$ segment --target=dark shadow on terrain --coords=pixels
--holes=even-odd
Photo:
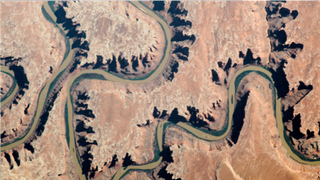
[[[137,68],[139,65],[138,58],[136,56],[132,56],[131,63],[132,61],[132,66],[133,70],[137,72],[138,71]]]
[[[111,59],[107,61],[108,67],[108,71],[118,73],[117,66],[117,60],[114,54],[112,60]]]
[[[188,11],[183,8],[183,4],[180,3],[180,1],[171,1],[170,6],[167,12],[170,17],[171,15],[170,25],[173,29],[172,30],[172,35],[171,42],[174,42],[172,48],[173,46],[173,53],[171,54],[175,54],[177,58],[173,57],[170,57],[173,59],[169,63],[171,70],[167,70],[168,74],[166,76],[168,81],[172,81],[173,80],[175,75],[174,74],[178,72],[179,64],[188,61],[189,51],[189,46],[191,46],[194,42],[196,38],[194,34],[190,35],[183,34],[183,29],[190,29],[192,26],[192,22],[189,21],[185,19],[185,15],[186,17],[188,13]],[[182,47],[181,42],[182,42],[188,46]]]
[[[233,118],[233,123],[232,128],[231,139],[235,145],[237,143],[240,133],[241,130],[244,122],[245,114],[245,108],[249,94],[249,92],[247,92],[247,93],[243,95],[239,101],[237,103],[234,111]]]
[[[79,133],[80,132],[86,132],[87,134],[91,133],[95,133],[92,128],[92,127],[85,128],[87,127],[85,127],[85,123],[82,121],[77,119],[78,123],[79,122],[76,126],[76,127],[75,131]]]
[[[170,4],[170,9],[169,7],[168,13],[170,13],[174,16],[178,15],[182,15],[186,16],[188,13],[188,11],[184,9],[180,6],[178,6],[180,2],[181,1],[172,1]]]
[[[32,145],[29,143],[25,143],[24,148],[28,150],[33,154],[34,153],[34,149]]]
[[[179,31],[175,33],[171,40],[173,42],[177,42],[189,40],[191,41],[191,45],[193,44],[196,38],[195,37],[192,33],[192,35],[184,35],[182,31]]]
[[[56,15],[57,19],[56,23],[60,24],[63,23],[62,25],[63,29],[68,31],[66,35],[67,37],[72,38],[73,38],[73,44],[71,44],[71,49],[77,48],[76,53],[74,58],[74,62],[72,62],[72,66],[69,70],[70,73],[74,71],[78,66],[80,63],[81,57],[83,57],[87,58],[87,52],[85,52],[90,50],[88,41],[84,40],[85,38],[86,40],[86,34],[84,31],[80,31],[76,30],[79,25],[80,27],[80,24],[72,21],[72,18],[66,18],[66,13],[64,9],[64,7],[68,7],[66,3],[64,3],[62,7],[60,4],[54,14]]]
[[[88,92],[83,92],[82,94],[79,90],[77,98],[79,100],[89,100],[90,98],[87,93]]]
[[[160,111],[158,111],[157,107],[154,107],[153,116],[154,118],[158,118],[160,115]]]
[[[94,159],[93,155],[88,152],[91,150],[91,146],[89,146],[86,151],[84,151],[83,155],[79,157],[82,159],[82,172],[87,178],[88,180],[90,176],[90,180],[92,176],[93,178],[97,170],[97,166],[96,168],[91,167],[92,160]]]
[[[25,115],[28,114],[28,110],[30,106],[30,102],[24,110],[24,113]]]
[[[220,80],[217,72],[213,69],[211,70],[212,74],[212,82],[215,82],[216,84],[219,83]]]
[[[112,161],[109,167],[107,168],[111,168],[115,166],[117,161],[118,161],[117,155],[115,154],[112,159]]]
[[[176,124],[176,123],[181,122],[186,122],[186,118],[185,118],[182,116],[178,115],[178,110],[176,107],[171,113],[169,118],[168,119],[169,122],[172,122]]]
[[[255,58],[257,59],[253,58],[253,54],[251,50],[252,49],[248,49],[245,56],[244,55],[243,63],[244,65],[251,64],[259,64],[260,66],[261,62],[261,58],[259,57]],[[243,57],[243,54],[240,50],[239,55],[239,57]]]
[[[59,6],[54,13],[57,18],[56,23],[59,24],[63,23],[68,19],[64,16],[66,16],[66,13],[63,7],[64,6],[59,5]]]
[[[20,162],[19,155],[18,151],[15,150],[14,149],[12,154],[17,165],[20,166]]]
[[[174,61],[171,66],[171,73],[169,77],[168,78],[169,81],[172,81],[174,78],[174,73],[177,73],[178,71],[179,63],[176,61]]]
[[[77,142],[79,145],[80,146],[85,147],[89,145],[98,145],[95,139],[92,143],[87,141],[87,138],[83,136],[78,136],[79,138]]]
[[[153,1],[154,6],[153,9],[155,11],[163,11],[164,9],[164,4],[165,6],[164,1]]]
[[[288,108],[285,112],[283,108],[282,107],[283,117],[283,122],[288,122],[288,121],[293,119],[294,115],[293,117],[294,109],[293,107],[288,107]]]
[[[291,136],[296,139],[299,139],[304,137],[305,135],[300,131],[301,123],[301,115],[299,114],[297,115],[296,115],[292,121],[292,126],[293,130],[294,131],[290,132],[290,136]]]
[[[187,57],[189,56],[189,47],[177,46],[173,52],[173,54],[178,53],[180,53]]]
[[[123,162],[122,166],[125,167],[132,165],[136,165],[136,162],[132,161],[131,158],[131,154],[130,156],[127,152],[125,158],[123,158]]]
[[[306,139],[314,138],[315,136],[314,135],[314,131],[310,131],[308,128],[307,133],[307,138]]]
[[[1,141],[2,143],[2,139],[6,137],[7,137],[6,132],[7,131],[3,131],[1,134]]]
[[[192,26],[192,22],[184,19],[179,18],[181,17],[176,16],[173,18],[173,22],[169,24],[171,25],[170,26],[176,27],[183,26],[188,26],[190,29]]]
[[[190,117],[189,122],[195,127],[204,128],[208,128],[206,129],[210,130],[209,125],[209,124],[202,119],[197,116],[197,115],[199,112],[199,110],[194,107],[188,106],[187,105],[187,110],[188,110],[191,116]]]
[[[214,117],[213,117],[209,114],[205,115],[204,115],[206,119],[210,121],[210,122],[214,122],[215,121]]]
[[[166,117],[168,114],[167,115],[167,110],[163,110],[161,116],[158,118],[162,118],[162,119]]]
[[[137,124],[138,127],[143,127],[151,125],[150,124],[150,120],[146,120],[148,121],[144,124]]]
[[[97,69],[106,64],[101,63],[103,62],[103,57],[99,55],[97,55],[97,61],[95,65],[94,65],[92,69]]]
[[[169,146],[163,146],[163,151],[160,152],[160,156],[161,156],[163,157],[162,161],[164,161],[170,163],[174,162],[172,156],[172,151],[171,151]]]
[[[85,117],[95,118],[95,115],[94,115],[92,110],[91,109],[87,109],[85,110],[81,110],[75,111],[75,114],[82,115],[87,116]]]
[[[302,89],[312,90],[313,88],[313,86],[311,85],[306,86],[304,82],[300,81],[299,82],[298,90],[304,90]]]
[[[13,165],[11,161],[10,155],[8,153],[4,153],[5,155],[5,157],[10,166],[10,170],[13,169]]]
[[[21,57],[17,58],[12,57],[14,56],[9,56],[7,57],[0,57],[1,66],[2,65],[7,66],[9,67],[13,65],[17,65],[20,61],[21,63],[22,58]]]
[[[226,65],[225,65],[224,70],[226,73],[228,77],[229,74],[229,69],[230,69],[232,64],[232,60],[229,58]]]
[[[8,68],[14,72],[14,76],[20,89],[20,90],[24,88],[27,89],[29,88],[29,82],[27,78],[27,75],[26,75],[23,67],[21,66],[20,66],[13,65]]]
[[[272,77],[274,81],[274,84],[277,90],[278,96],[280,98],[284,98],[286,96],[289,91],[289,84],[287,80],[286,75],[284,71],[284,66],[282,62],[281,65],[274,71],[273,69],[269,69],[269,71],[272,73]]]
[[[157,175],[158,175],[159,178],[162,178],[166,180],[174,180],[173,178],[173,174],[168,173],[166,169],[168,165],[167,163],[165,166],[161,168]],[[175,180],[182,180],[179,178],[177,179]]]
[[[38,137],[41,136],[45,128],[45,125],[47,121],[49,116],[49,112],[51,111],[58,94],[59,94],[60,90],[61,92],[62,86],[59,90],[54,93],[53,92],[51,98],[49,98],[45,101],[49,102],[44,106],[42,115],[41,115],[39,119],[38,126],[35,131],[35,133]]]

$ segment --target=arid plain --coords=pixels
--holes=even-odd
[[[81,163],[87,179],[110,179],[120,168],[133,164],[141,165],[150,162],[156,157],[155,134],[158,123],[167,120],[182,119],[196,127],[211,131],[223,129],[228,113],[228,89],[231,79],[237,70],[249,65],[264,66],[275,71],[275,76],[281,76],[284,83],[276,87],[282,100],[285,130],[294,148],[304,156],[312,159],[320,157],[319,138],[320,106],[319,101],[320,45],[318,40],[320,36],[320,2],[278,2],[250,1],[241,2],[209,1],[173,1],[159,2],[145,1],[146,5],[160,15],[168,24],[172,33],[171,42],[170,57],[163,71],[157,78],[142,84],[127,84],[98,79],[86,79],[74,85],[71,91],[74,108],[73,125]],[[138,9],[128,2],[81,1],[77,2],[56,2],[53,7],[64,12],[62,19],[70,19],[71,25],[76,27],[80,47],[73,46],[78,51],[87,55],[74,54],[74,69],[62,80],[41,133],[33,136],[29,141],[9,150],[1,152],[1,179],[77,179],[78,175],[66,138],[66,122],[65,117],[68,81],[75,75],[85,69],[102,69],[124,78],[141,78],[155,70],[161,61],[166,44],[164,31],[158,22]],[[273,88],[270,82],[257,73],[251,73],[242,79],[237,90],[237,103],[244,103],[242,109],[242,124],[236,139],[232,133],[220,141],[205,141],[194,136],[182,128],[173,125],[167,128],[164,134],[163,152],[159,154],[164,158],[159,166],[149,171],[131,171],[122,179],[280,179],[320,179],[320,165],[313,166],[299,163],[291,158],[282,144],[274,115],[273,98]],[[47,20],[42,13],[43,2],[7,2],[1,2],[1,65],[11,67],[22,67],[22,76],[28,79],[13,100],[1,107],[1,145],[23,136],[35,113],[39,93],[47,81],[62,63],[66,47],[65,38],[54,24]],[[7,92],[13,82],[2,71],[1,76],[1,96]]]

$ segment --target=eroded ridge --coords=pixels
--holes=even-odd
[[[122,151],[116,153],[108,148],[108,152],[101,153],[99,147],[106,142],[100,143],[103,137],[98,137],[106,133],[99,125],[101,120],[108,122],[109,128],[119,127],[118,123],[112,121],[116,117],[108,117],[102,120],[100,116],[106,112],[95,111],[92,101],[110,110],[109,102],[103,102],[105,99],[97,99],[97,92],[91,89],[99,87],[100,95],[107,96],[106,100],[112,99],[115,107],[128,107],[128,102],[124,102],[121,92],[114,91],[100,92],[103,88],[99,86],[90,86],[90,82],[113,81],[142,84],[143,80],[132,81],[129,76],[118,77],[119,74],[125,75],[126,68],[131,64],[119,68],[125,71],[117,72],[118,63],[126,63],[127,59],[113,59],[117,71],[112,71],[109,64],[104,64],[102,56],[96,55],[97,61],[81,65],[81,58],[77,59],[77,52],[71,49],[77,49],[85,59],[90,51],[89,42],[85,40],[86,32],[79,33],[76,29],[79,25],[67,18],[63,6],[68,8],[68,3],[64,2],[53,10],[53,6],[46,6],[51,14],[55,13],[59,27],[71,41],[70,53],[75,55],[67,66],[66,71],[61,71],[61,77],[56,84],[52,84],[55,94],[48,93],[49,99],[44,105],[45,109],[41,112],[40,120],[35,133],[41,136],[44,130],[44,126],[62,85],[63,81],[67,77],[67,73],[74,73],[67,85],[67,103],[65,104],[66,132],[67,141],[80,179],[99,178],[105,178],[120,179],[130,172],[142,170],[149,173],[135,172],[136,177],[145,178],[157,175],[161,178],[172,178],[187,177],[180,173],[171,174],[177,169],[172,163],[177,160],[172,157],[178,157],[181,163],[184,157],[178,155],[187,149],[184,144],[178,144],[180,139],[169,138],[180,133],[208,141],[214,141],[214,145],[210,144],[210,149],[222,150],[239,144],[238,142],[245,118],[249,118],[245,114],[248,110],[257,111],[256,105],[261,106],[261,104],[252,101],[252,98],[264,98],[256,91],[261,90],[260,86],[264,86],[266,93],[274,95],[267,101],[274,106],[274,111],[281,140],[291,157],[299,162],[308,164],[310,160],[302,156],[291,147],[286,138],[284,131],[283,120],[286,118],[290,119],[285,125],[293,142],[297,138],[303,139],[306,135],[301,133],[297,123],[290,129],[290,121],[293,121],[290,115],[294,105],[298,103],[314,88],[300,81],[297,90],[287,91],[285,86],[282,90],[277,80],[286,81],[286,76],[283,69],[285,62],[284,56],[279,60],[275,54],[283,52],[294,59],[303,46],[286,45],[282,36],[286,34],[281,30],[277,29],[279,24],[295,18],[298,12],[284,9],[277,3],[270,3],[265,7],[268,13],[267,20],[271,19],[269,33],[271,41],[271,49],[270,62],[268,66],[262,66],[260,57],[254,58],[250,48],[245,55],[240,50],[238,58],[243,59],[243,64],[235,64],[229,57],[226,63],[219,61],[217,64],[223,75],[212,70],[212,81],[217,85],[229,90],[226,102],[217,101],[212,104],[213,109],[222,108],[221,103],[226,103],[228,109],[224,109],[226,113],[226,119],[220,129],[214,126],[215,119],[211,113],[200,113],[197,107],[190,105],[186,106],[187,113],[182,115],[183,109],[174,108],[170,113],[155,106],[152,113],[153,119],[148,119],[144,121],[133,120],[133,127],[123,123],[121,127],[124,135],[117,137],[110,134],[110,138],[116,141],[126,140],[126,146],[134,146],[135,150],[126,152],[126,148]],[[175,45],[171,51],[176,53],[173,58],[180,58],[168,67],[172,70],[165,81],[173,81],[178,69],[180,60],[186,60],[189,54],[188,48],[178,42],[188,39],[187,43],[193,44],[195,40],[193,35],[184,35],[181,29],[191,27],[192,23],[184,19],[188,12],[184,10],[179,2],[171,2],[170,7],[161,4],[152,8],[160,12],[166,9],[174,20],[170,24],[174,30],[173,37],[165,30],[167,43]],[[227,174],[236,179],[241,177],[233,170],[231,163],[229,155],[221,153],[222,160],[217,160],[217,171],[213,176],[221,178]],[[15,164],[20,165],[19,152],[14,151],[2,153],[12,170]],[[132,130],[136,132],[145,131],[144,135],[136,133],[133,140],[124,133],[130,134]],[[131,116],[122,112],[118,112],[122,122]],[[33,153],[34,149],[27,140],[24,147]],[[144,11],[150,10],[139,3],[132,3]],[[314,132],[308,131],[306,140],[314,138]],[[131,94],[131,86],[127,85],[125,94]],[[281,110],[291,110],[282,118]],[[289,173],[287,177],[294,178],[296,173]],[[256,77],[259,82],[249,82]],[[270,82],[260,84],[261,79]],[[118,147],[124,144],[113,144],[113,147]],[[147,90],[140,87],[142,92],[147,93]],[[317,159],[310,164],[317,165]],[[103,154],[111,154],[104,159]],[[30,136],[34,141],[37,136]],[[108,84],[116,89],[116,85]],[[132,104],[137,100],[133,97]],[[162,21],[161,26],[167,25]],[[270,14],[275,19],[269,18]],[[294,119],[300,119],[296,115]],[[275,161],[270,160],[269,164]],[[137,139],[142,139],[139,143]]]

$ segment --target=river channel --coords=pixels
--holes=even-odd
[[[152,80],[160,75],[168,61],[171,48],[171,32],[167,23],[162,17],[140,2],[134,1],[132,4],[146,14],[156,19],[162,28],[166,38],[166,44],[161,62],[156,69],[143,79],[124,79],[118,76],[109,73],[103,70],[97,69],[84,70],[73,76],[67,83],[67,100],[65,117],[66,119],[66,133],[68,145],[77,169],[78,175],[81,180],[86,179],[82,172],[81,162],[76,143],[73,124],[73,101],[70,95],[73,85],[84,79],[97,79],[130,84],[141,84]],[[253,66],[248,66],[236,72],[231,81],[228,90],[228,113],[225,126],[222,130],[218,131],[208,132],[194,127],[190,124],[180,122],[176,124],[166,121],[161,121],[158,125],[155,133],[156,139],[156,147],[155,157],[151,162],[143,165],[132,165],[127,167],[123,167],[118,170],[113,177],[113,179],[121,179],[127,172],[134,170],[151,170],[158,166],[162,161],[162,157],[159,155],[163,147],[163,138],[165,129],[170,126],[177,126],[181,127],[198,138],[208,141],[215,141],[225,138],[229,133],[231,129],[233,119],[232,118],[235,106],[235,99],[234,99],[237,87],[242,78],[251,72],[256,72],[258,73],[267,79],[273,84],[272,75],[270,71],[263,67]],[[74,50],[69,46],[73,44],[73,40],[66,37],[68,31],[63,29],[62,24],[55,23],[57,19],[54,13],[54,9],[49,2],[44,2],[43,9],[43,14],[53,23],[59,28],[66,39],[67,43],[67,51],[64,59],[58,70],[50,78],[39,94],[36,113],[31,124],[27,130],[28,132],[22,137],[17,139],[11,143],[2,145],[1,151],[5,151],[25,142],[34,132],[37,125],[46,100],[53,87],[72,60],[74,52]],[[277,126],[282,143],[291,157],[295,160],[300,163],[312,165],[320,165],[320,161],[318,160],[306,159],[290,145],[290,141],[286,135],[282,120],[281,101],[277,96],[276,90],[274,87],[274,107]],[[17,90],[12,90],[5,100],[1,102],[1,106],[12,98]],[[1,66],[1,71],[12,74],[10,71]]]

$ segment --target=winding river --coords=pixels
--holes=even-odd
[[[82,172],[80,157],[76,146],[73,122],[73,101],[70,95],[73,85],[84,79],[96,79],[105,80],[130,84],[140,84],[150,81],[158,76],[163,70],[169,58],[169,53],[171,49],[171,32],[168,25],[165,20],[142,3],[135,1],[132,4],[139,9],[148,15],[156,19],[162,28],[166,38],[166,46],[164,50],[164,54],[160,63],[157,68],[146,77],[142,79],[125,79],[100,69],[91,70],[84,70],[73,76],[67,83],[67,93],[68,93],[65,113],[66,123],[66,134],[68,145],[77,169],[78,175],[81,180],[86,179]],[[225,126],[222,130],[209,132],[196,128],[189,124],[180,122],[176,124],[166,121],[162,121],[158,124],[155,135],[156,137],[156,145],[155,158],[149,163],[142,165],[133,165],[120,168],[115,174],[112,179],[121,179],[127,172],[134,170],[151,170],[158,166],[162,161],[162,157],[159,155],[163,147],[163,139],[165,128],[172,126],[178,126],[184,129],[188,132],[201,139],[209,141],[215,141],[225,138],[230,132],[232,124],[232,117],[235,106],[233,97],[236,97],[237,86],[243,77],[252,72],[256,72],[274,84],[271,75],[272,75],[265,67],[252,66],[248,66],[236,72],[231,81],[228,90],[228,113]],[[64,59],[58,70],[50,78],[39,94],[36,113],[30,126],[27,130],[28,131],[25,136],[18,138],[13,142],[1,146],[1,151],[5,151],[25,142],[34,132],[37,125],[46,100],[51,91],[58,80],[66,70],[73,57],[74,51],[70,46],[73,42],[73,40],[66,37],[68,31],[63,29],[62,24],[55,23],[57,19],[54,13],[54,9],[50,3],[51,2],[44,2],[42,9],[44,14],[48,20],[55,24],[59,28],[66,39],[67,49]],[[291,146],[289,138],[285,134],[285,130],[282,120],[281,103],[281,99],[278,99],[276,90],[274,87],[274,106],[276,121],[282,144],[293,159],[300,163],[312,165],[320,165],[320,159],[307,159],[304,157]],[[17,90],[17,86],[15,86],[14,90],[11,90],[9,95],[1,102],[1,107],[13,97]],[[1,66],[1,71],[9,74],[13,77],[12,73],[9,69],[5,69],[5,67]]]

